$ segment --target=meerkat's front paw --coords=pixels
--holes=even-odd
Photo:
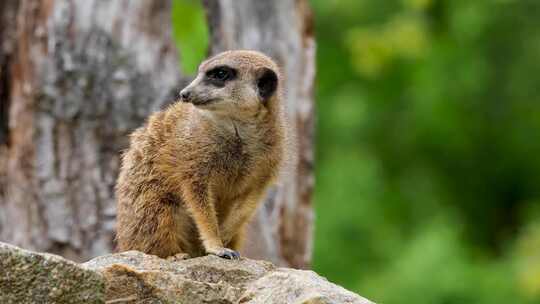
[[[237,251],[227,248],[220,248],[216,250],[211,250],[213,251],[208,253],[227,259],[236,260],[240,259],[240,255]]]

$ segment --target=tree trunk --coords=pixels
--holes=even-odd
[[[55,253],[80,261],[113,250],[115,214],[114,186],[118,170],[120,152],[127,146],[129,132],[142,124],[149,114],[174,101],[175,95],[192,77],[179,74],[177,53],[171,37],[170,1],[24,0],[0,2],[0,239],[27,248]],[[267,1],[229,1],[205,1],[212,36],[211,45],[212,54],[225,49],[248,48],[262,50],[278,60],[287,78],[287,108],[298,148],[292,159],[292,169],[270,193],[254,224],[246,252],[248,256],[270,259],[281,264],[305,268],[309,264],[311,244],[312,136],[312,94],[314,48],[309,11],[305,0]]]
[[[311,202],[311,195],[314,182],[313,173],[313,88],[315,51],[312,16],[307,1],[289,0],[282,1],[224,0],[206,0],[207,16],[211,34],[211,54],[230,49],[255,49],[266,53],[277,61],[285,74],[285,95],[286,107],[294,142],[287,170],[277,186],[270,190],[263,206],[259,211],[251,227],[246,250],[249,256],[271,260],[277,263],[300,268],[308,267],[311,259],[312,229],[313,216]]]

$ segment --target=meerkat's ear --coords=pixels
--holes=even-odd
[[[258,77],[256,81],[257,90],[259,95],[264,102],[268,100],[276,91],[278,83],[278,78],[275,72],[268,68],[261,68],[257,73]]]

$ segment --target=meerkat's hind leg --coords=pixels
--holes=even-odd
[[[170,256],[166,258],[169,261],[179,261],[186,260],[190,258],[191,258],[189,254],[182,252],[175,254]]]

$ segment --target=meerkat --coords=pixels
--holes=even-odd
[[[117,200],[117,241],[119,251],[137,250],[163,258],[183,254],[195,257],[210,254],[229,259],[237,259],[244,236],[245,227],[253,215],[267,188],[278,175],[284,152],[285,122],[281,99],[281,76],[277,64],[264,54],[254,51],[239,50],[223,52],[201,63],[197,76],[180,94],[180,100],[164,110],[151,115],[145,125],[135,131],[131,136],[129,149],[123,154],[121,168],[116,188]]]

